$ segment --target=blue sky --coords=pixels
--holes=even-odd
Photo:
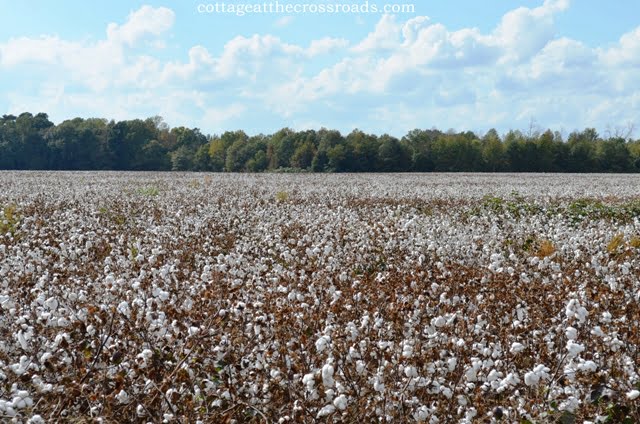
[[[348,132],[354,128],[400,136],[415,127],[483,131],[493,127],[503,132],[509,129],[549,128],[566,132],[595,126],[602,134],[640,124],[640,1],[622,0],[608,3],[592,0],[467,1],[415,0],[413,13],[245,14],[198,13],[198,8],[216,1],[115,1],[107,2],[26,0],[22,2],[0,0],[0,113],[47,112],[55,123],[78,116],[129,119],[161,115],[170,126],[184,125],[212,133],[241,128],[251,133],[269,133],[286,126],[297,129],[328,127]],[[315,5],[364,5],[365,0],[280,0],[280,4]],[[262,4],[266,0],[227,0],[225,5]],[[368,1],[380,8],[394,0]],[[396,0],[396,4],[412,5],[411,0]]]

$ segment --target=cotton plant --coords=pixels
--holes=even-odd
[[[78,179],[71,173],[42,174],[8,173],[15,182],[0,194],[0,201],[18,204],[22,220],[17,237],[0,237],[0,349],[0,417],[22,422],[45,422],[76,418],[203,422],[248,419],[289,422],[308,420],[453,422],[541,420],[551,413],[570,414],[577,420],[594,421],[616,409],[638,419],[637,310],[640,262],[634,242],[640,222],[633,214],[633,176],[596,176],[587,181],[573,176],[496,176],[482,185],[468,175],[349,175],[217,175],[205,184],[190,184],[196,175],[128,174],[109,173]],[[603,199],[618,217],[581,216],[575,213],[578,198]],[[140,187],[158,186],[162,196],[139,196]],[[289,197],[281,202],[276,194],[287,191]]]

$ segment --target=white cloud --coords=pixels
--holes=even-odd
[[[555,37],[554,15],[567,9],[569,5],[568,0],[546,0],[542,6],[532,9],[520,7],[505,14],[500,23],[492,35],[495,43],[505,49],[505,54],[501,60],[505,61],[520,61],[528,59]]]
[[[636,66],[640,65],[640,26],[620,37],[619,44],[606,50],[600,50],[601,58],[606,65],[625,65]]]
[[[352,48],[352,51],[359,53],[364,53],[372,51],[376,51],[397,48],[400,43],[401,26],[397,24],[395,15],[384,14],[377,24],[374,31],[370,32],[364,40]]]
[[[232,124],[245,128],[288,126],[303,128],[316,123],[349,131],[354,125],[368,131],[402,133],[416,127],[471,129],[525,127],[533,117],[544,127],[618,125],[617,119],[632,120],[640,108],[640,27],[623,35],[613,46],[592,48],[577,40],[559,36],[555,24],[556,16],[568,8],[567,0],[547,0],[540,7],[515,9],[505,14],[494,29],[463,28],[454,31],[422,15],[403,21],[393,15],[383,15],[369,34],[355,41],[331,37],[317,37],[302,45],[270,34],[230,37],[217,54],[200,44],[186,49],[182,58],[160,59],[155,48],[163,47],[176,17],[170,9],[145,6],[130,14],[122,24],[110,23],[103,40],[65,40],[55,36],[19,37],[0,42],[0,69],[17,72],[23,69],[42,72],[42,82],[31,94],[16,90],[6,95],[12,112],[45,110],[62,119],[77,115],[124,119],[159,114],[175,125],[199,126],[206,131],[218,131]]]
[[[347,47],[349,44],[348,40],[340,38],[325,37],[317,40],[312,40],[309,46],[306,50],[306,53],[308,57],[312,58],[323,54],[332,53],[336,51]]]
[[[234,103],[230,105],[222,107],[209,107],[205,108],[203,116],[201,120],[202,124],[207,127],[221,128],[230,120],[240,117],[247,110],[246,106],[240,103]]]
[[[130,14],[126,22],[121,25],[113,23],[108,26],[106,39],[94,42],[86,41],[71,41],[63,40],[56,36],[42,36],[38,38],[19,37],[10,39],[4,43],[0,43],[0,66],[7,68],[32,65],[47,65],[47,71],[57,76],[62,75],[95,91],[104,91],[111,85],[118,82],[129,83],[137,81],[144,77],[151,68],[157,68],[158,64],[150,58],[138,57],[128,62],[124,46],[130,46],[147,36],[157,37],[170,29],[173,23],[174,15],[170,9],[145,6]]]
[[[126,22],[121,25],[114,23],[110,23],[107,28],[107,40],[131,46],[144,37],[149,35],[157,37],[167,31],[173,26],[175,15],[173,11],[165,7],[155,8],[146,4],[136,11],[129,14]]]

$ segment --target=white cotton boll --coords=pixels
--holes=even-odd
[[[524,377],[524,381],[527,386],[535,386],[539,383],[540,377],[539,375],[534,372],[527,372]]]
[[[565,309],[565,316],[569,319],[574,317],[575,315],[576,306],[577,302],[575,299],[571,299],[573,300],[570,300]]]
[[[166,301],[168,300],[170,296],[169,292],[165,291],[160,291],[158,294],[158,298],[162,301]]]
[[[374,380],[374,385],[373,383],[374,390],[380,392],[384,392],[385,390],[385,386],[383,382],[382,383],[378,377],[377,376]]]
[[[404,374],[409,378],[414,378],[418,376],[417,370],[415,366],[408,366],[404,368]]]
[[[59,304],[58,300],[54,297],[51,297],[46,300],[45,301],[45,305],[49,310],[54,311],[58,308]]]
[[[446,320],[444,317],[440,316],[439,316],[433,321],[433,325],[434,325],[439,328],[444,327],[446,324]]]
[[[328,389],[326,390],[325,391],[325,398],[327,402],[331,402],[334,398],[335,394],[335,391],[332,389]]]
[[[325,406],[318,412],[317,417],[318,418],[324,417],[331,414],[335,412],[335,406],[331,404]]]
[[[18,341],[22,349],[26,351],[29,348],[27,338],[21,329],[16,335]]]
[[[337,409],[341,410],[345,410],[347,407],[347,402],[348,404],[347,397],[343,394],[334,399],[333,404]]]
[[[5,411],[5,414],[9,417],[15,417],[17,414],[14,408],[15,407],[9,406],[8,405]]]
[[[447,360],[447,366],[449,371],[452,372],[454,371],[457,365],[457,358],[453,357]]]
[[[509,373],[505,378],[500,381],[499,386],[498,392],[499,392],[508,388],[517,386],[520,382],[520,379],[517,374],[511,373]]]
[[[360,353],[352,346],[349,348],[348,357],[351,359],[357,359],[361,357]]]
[[[510,353],[515,354],[516,354],[525,350],[525,346],[522,344],[517,342],[513,342],[510,348]]]
[[[465,375],[466,379],[470,382],[473,382],[477,380],[477,371],[474,367],[470,367],[465,371]]]
[[[634,400],[640,397],[640,391],[638,390],[632,390],[626,393],[626,397],[630,400]]]
[[[356,372],[360,375],[364,373],[365,369],[365,365],[364,361],[360,360],[359,360],[357,361],[356,362]]]
[[[27,424],[45,424],[45,420],[39,415],[33,415],[27,422]]]
[[[326,335],[322,335],[319,339],[316,340],[315,345],[316,348],[319,353],[324,351],[327,347],[327,346],[330,342],[330,337]]]
[[[14,398],[12,404],[13,408],[16,409],[22,409],[26,407],[26,405],[25,401],[21,398]]]
[[[315,386],[315,382],[314,373],[309,373],[304,375],[302,381],[305,386],[306,386],[307,390],[311,391],[314,387]]]
[[[575,357],[585,350],[585,349],[584,345],[577,343],[576,344],[573,340],[569,340],[566,347],[569,355],[569,357]]]
[[[116,395],[116,399],[117,399],[119,403],[123,404],[128,402],[129,401],[129,397],[126,391],[123,389]]]
[[[578,308],[576,312],[576,315],[580,323],[584,322],[587,316],[588,316],[588,312],[587,309],[581,306],[581,307]]]
[[[414,419],[419,422],[424,422],[428,418],[430,413],[430,409],[426,406],[425,407],[424,405],[419,407],[413,415]]]
[[[453,395],[453,394],[452,390],[449,387],[443,386],[440,388],[440,392],[448,399],[451,399]]]
[[[143,405],[139,404],[136,408],[136,413],[138,417],[143,417],[146,415],[146,411]]]
[[[413,356],[413,347],[410,343],[405,341],[403,345],[402,356],[406,358],[409,358]]]
[[[122,314],[127,317],[130,317],[130,309],[129,305],[127,301],[123,301],[117,306],[117,310]]]
[[[323,385],[328,388],[329,387],[333,387],[334,383],[333,375],[334,373],[334,368],[333,366],[329,364],[325,364],[322,369],[322,375]]]
[[[497,379],[501,377],[502,373],[499,372],[494,369],[492,370],[491,370],[487,376],[487,381],[490,382],[496,381]]]
[[[573,327],[567,327],[567,329],[565,331],[566,337],[570,340],[576,340],[577,338],[577,330]]]
[[[597,369],[597,365],[594,361],[588,360],[578,365],[578,369],[581,371],[586,372],[595,372]]]

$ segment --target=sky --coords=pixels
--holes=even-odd
[[[634,136],[640,137],[640,2],[636,0],[525,0],[395,0],[298,0],[154,1],[0,0],[0,113],[45,112],[55,124],[78,116],[124,120],[161,115],[170,126],[196,127],[211,135],[240,128],[251,134],[274,132],[284,127],[300,130],[326,127],[347,133],[356,128],[373,133],[400,136],[415,128],[484,132],[494,127],[500,131],[550,128],[565,133],[594,126],[602,135],[636,129]],[[272,13],[259,12],[271,3]]]

